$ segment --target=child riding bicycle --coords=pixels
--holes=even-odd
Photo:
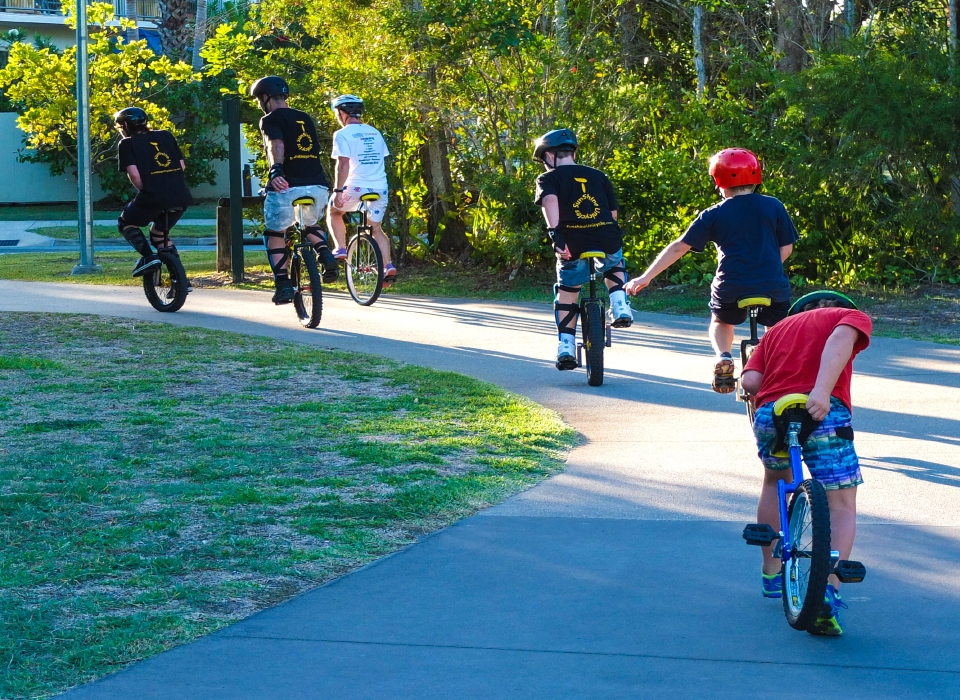
[[[384,285],[388,286],[396,280],[397,270],[391,260],[390,242],[382,230],[382,222],[386,212],[388,197],[388,185],[384,158],[390,155],[382,135],[377,129],[362,121],[364,106],[363,100],[356,95],[346,94],[332,99],[331,106],[341,127],[333,136],[332,157],[337,159],[335,196],[328,210],[328,226],[334,247],[338,246],[335,254],[338,259],[346,259],[346,228],[342,217],[345,212],[356,209],[364,194],[378,194],[379,198],[367,203],[366,213],[373,237],[380,249],[384,264]]]
[[[184,176],[185,162],[175,137],[167,130],[150,130],[147,113],[139,107],[127,107],[115,113],[113,122],[123,137],[118,146],[118,161],[120,170],[125,172],[138,191],[137,196],[125,206],[118,220],[118,228],[124,238],[141,256],[132,273],[135,278],[162,264],[151,248],[151,242],[158,251],[179,255],[169,236],[170,231],[193,201]],[[151,226],[149,244],[143,233],[143,226]]]
[[[708,242],[714,242],[718,252],[718,267],[711,288],[709,339],[716,354],[712,387],[717,393],[730,393],[736,389],[736,381],[731,352],[736,326],[746,321],[748,310],[738,306],[738,300],[750,296],[769,296],[772,303],[759,311],[758,322],[768,328],[787,316],[790,298],[790,284],[782,264],[792,252],[798,234],[783,204],[775,198],[756,193],[754,188],[762,182],[761,166],[756,156],[748,150],[735,148],[721,151],[710,158],[709,171],[724,200],[701,212],[682,236],[664,248],[644,273],[628,282],[626,288],[627,294],[636,294],[651,283],[654,278],[691,250],[701,253]]]
[[[537,178],[535,204],[541,205],[557,260],[557,278],[554,305],[559,338],[556,366],[560,371],[576,369],[576,330],[579,313],[578,299],[581,286],[589,280],[591,260],[580,259],[580,254],[589,251],[601,251],[606,254],[600,269],[609,292],[613,327],[626,327],[633,323],[633,315],[623,289],[627,276],[622,253],[622,231],[617,221],[617,200],[611,183],[602,171],[575,163],[575,155],[579,146],[575,134],[569,129],[557,129],[544,134],[535,142],[534,159],[542,163],[546,171]]]
[[[765,468],[764,480],[758,505],[758,523],[768,524],[776,531],[780,529],[777,482],[785,478],[790,465],[789,458],[775,454],[775,446],[782,440],[774,415],[774,402],[781,397],[793,393],[809,394],[806,405],[811,421],[800,433],[803,457],[813,477],[824,485],[829,505],[831,542],[843,561],[850,558],[856,530],[856,487],[863,482],[853,442],[850,389],[853,358],[869,345],[872,322],[867,315],[859,311],[853,301],[838,292],[820,291],[803,296],[791,306],[787,318],[766,333],[747,363],[740,381],[746,392],[755,397],[756,410],[754,428],[760,458]],[[835,575],[830,575],[826,592],[825,609],[809,632],[813,634],[835,636],[842,634],[839,610],[846,607],[839,595],[840,582]],[[781,598],[783,587],[780,558],[774,556],[773,545],[763,548],[762,581],[764,597]]]
[[[289,257],[284,234],[295,222],[296,214],[293,202],[300,198],[311,198],[315,203],[301,206],[301,214],[305,237],[313,247],[323,267],[323,282],[334,282],[338,276],[338,264],[329,248],[325,234],[317,224],[327,203],[330,185],[321,163],[319,141],[313,119],[305,112],[290,108],[286,101],[290,91],[287,82],[278,76],[268,76],[258,80],[251,86],[250,95],[256,99],[264,114],[259,125],[264,140],[267,161],[270,166],[263,209],[266,230],[264,235],[269,263],[274,274],[276,291],[272,300],[277,305],[293,302],[296,290],[289,276]]]

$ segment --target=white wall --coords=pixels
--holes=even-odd
[[[17,114],[12,113],[0,113],[0,173],[4,174],[4,187],[0,189],[0,203],[33,203],[77,201],[78,196],[76,179],[71,174],[55,177],[50,174],[49,167],[45,164],[21,163],[17,162],[17,153],[23,146],[24,133],[16,125]],[[229,195],[228,162],[224,160],[215,163],[217,185],[205,184],[192,189],[193,197],[202,198],[224,197]],[[252,162],[253,158],[242,142],[241,163]],[[96,200],[104,196],[95,177],[92,197]],[[220,128],[226,141],[226,126]]]

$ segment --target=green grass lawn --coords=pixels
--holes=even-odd
[[[0,698],[42,698],[215,630],[417,540],[421,536],[509,496],[560,470],[576,435],[554,413],[484,382],[379,358],[221,332],[87,316],[10,313],[0,317],[0,663]]]
[[[866,288],[847,292],[874,318],[876,335],[911,338],[960,345],[960,289],[946,285],[927,285],[911,289],[888,289]],[[443,265],[418,263],[401,267],[398,282],[384,293],[426,296],[549,303],[553,297],[554,271],[547,269],[525,269],[512,281],[505,272],[453,264]],[[131,250],[99,252],[96,259],[104,268],[104,274],[74,277],[70,273],[77,260],[77,253],[0,254],[0,279],[106,284],[139,285],[140,281],[129,276],[138,255]],[[639,311],[689,315],[708,318],[709,286],[679,285],[649,288],[630,300],[632,307]],[[182,256],[187,271],[197,288],[230,285],[231,275],[215,272],[215,252],[185,251]],[[272,279],[261,246],[245,248],[246,280],[239,288],[273,290]],[[347,291],[342,280],[325,288]],[[794,290],[795,297],[808,290]]]
[[[58,239],[64,239],[77,240],[79,236],[79,229],[74,226],[40,226],[29,229],[31,232]],[[198,238],[216,237],[216,226],[190,225],[178,225],[174,230],[174,237]],[[118,239],[122,238],[116,226],[102,226],[98,225],[93,227],[94,239]]]

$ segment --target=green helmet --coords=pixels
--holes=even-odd
[[[817,302],[823,300],[830,300],[838,303],[842,307],[858,311],[858,307],[854,301],[845,295],[839,292],[831,290],[821,290],[806,294],[794,301],[788,312],[788,316],[797,314],[805,310],[804,307],[813,302]]]

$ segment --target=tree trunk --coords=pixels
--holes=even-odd
[[[570,48],[567,0],[555,0],[554,13],[554,26],[556,39],[560,50],[563,55],[568,55]]]
[[[639,63],[637,42],[638,26],[638,8],[636,2],[629,0],[618,5],[618,26],[620,45],[621,62],[625,71],[632,71]]]
[[[194,30],[192,58],[192,69],[199,72],[203,66],[203,60],[200,53],[204,45],[207,31],[206,23],[207,21],[207,0],[197,0],[197,6]]]
[[[702,42],[703,21],[704,11],[702,6],[698,5],[694,7],[693,20],[693,42],[695,55],[694,60],[697,77],[697,95],[702,98],[705,94],[706,90],[706,74],[704,54]]]
[[[126,38],[128,43],[140,40],[140,35],[138,27],[136,26],[137,20],[137,15],[136,0],[126,0],[125,6],[126,8],[126,18],[130,20],[134,23],[134,26],[126,31]]]
[[[958,13],[957,0],[949,0],[948,7],[948,29],[950,54],[956,61],[956,53],[958,42]]]
[[[778,65],[779,70],[788,73],[797,73],[803,68],[808,58],[804,45],[804,8],[801,0],[774,0],[774,5],[777,21],[777,29],[776,48],[782,55]]]
[[[438,126],[430,129],[427,140],[420,148],[420,158],[427,191],[424,204],[427,211],[427,224],[428,242],[432,245],[436,244],[439,251],[453,258],[464,260],[470,251],[470,244],[466,234],[466,224],[461,220],[455,205],[455,198],[449,162],[446,135],[442,127]]]
[[[856,5],[855,0],[845,0],[843,8],[844,28],[845,35],[847,38],[851,38],[855,31],[854,26],[856,22]]]
[[[157,0],[160,13],[160,20],[158,27],[163,53],[172,59],[179,59],[187,55],[193,38],[189,25],[193,17],[191,0]]]

